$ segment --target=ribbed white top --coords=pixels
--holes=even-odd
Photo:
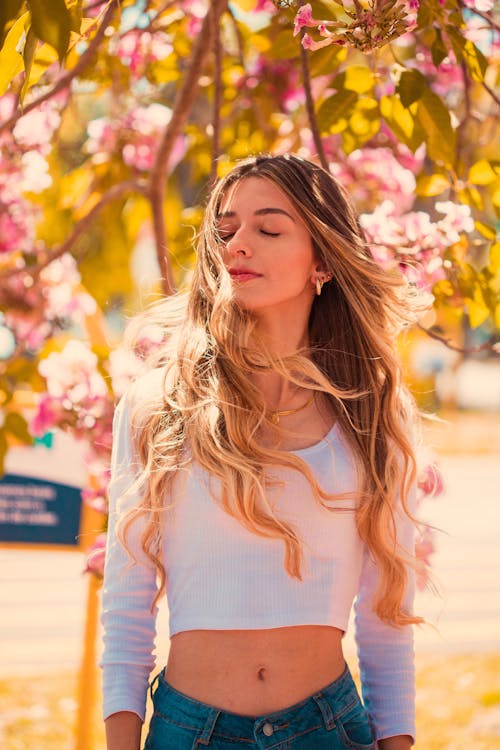
[[[170,635],[192,629],[257,629],[309,624],[332,625],[345,631],[355,596],[355,622],[364,700],[379,739],[399,734],[415,736],[414,707],[413,636],[411,627],[396,628],[383,624],[373,613],[370,605],[378,580],[378,572],[357,533],[353,500],[329,501],[330,509],[322,508],[315,500],[305,477],[291,469],[273,468],[271,475],[285,483],[284,488],[270,488],[267,495],[278,517],[294,525],[304,543],[305,559],[302,582],[290,577],[284,567],[284,545],[279,540],[257,537],[218,505],[219,481],[194,462],[178,472],[173,486],[172,505],[165,513],[163,560],[167,575],[167,594],[170,617]],[[156,589],[155,572],[140,549],[141,522],[136,522],[129,539],[140,562],[131,567],[129,557],[116,537],[116,519],[139,498],[135,494],[125,494],[136,476],[130,441],[130,399],[123,398],[115,415],[108,541],[103,598],[102,620],[104,627],[104,716],[126,709],[144,717],[147,682],[153,665],[152,652],[155,633],[155,616],[149,612]],[[321,486],[330,494],[354,491],[357,485],[355,464],[339,430],[334,426],[321,442],[295,452],[309,464]],[[399,520],[398,541],[406,549],[413,549],[413,525],[403,517]],[[406,597],[408,607],[413,595],[413,580]]]

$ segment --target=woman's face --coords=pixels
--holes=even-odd
[[[242,179],[230,188],[222,200],[218,220],[218,231],[223,243],[221,250],[223,261],[231,276],[236,303],[258,314],[280,309],[285,312],[292,304],[295,314],[298,306],[303,306],[307,315],[310,310],[315,291],[313,284],[318,272],[318,264],[314,257],[313,247],[310,234],[286,194],[270,180],[258,177],[248,177]]]

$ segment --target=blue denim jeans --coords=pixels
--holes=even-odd
[[[200,750],[205,747],[218,750],[375,750],[375,743],[367,715],[347,666],[344,673],[336,680],[310,697],[290,707],[258,717],[243,716],[222,710],[189,697],[172,688],[165,680],[162,671],[151,683],[154,711],[150,724],[144,750]]]

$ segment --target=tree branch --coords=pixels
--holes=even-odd
[[[12,129],[18,120],[31,111],[63,90],[68,88],[74,78],[81,75],[97,51],[105,36],[105,32],[118,5],[119,0],[110,0],[108,7],[103,17],[102,22],[95,35],[82,55],[74,67],[59,79],[51,89],[44,94],[24,106],[22,111],[18,111],[7,120],[0,124],[0,132]]]
[[[191,58],[181,86],[177,92],[170,121],[166,128],[158,150],[155,162],[151,172],[149,188],[149,197],[151,202],[158,263],[160,268],[163,290],[166,295],[172,294],[175,290],[173,274],[168,255],[168,247],[164,211],[164,203],[166,192],[166,185],[168,161],[176,139],[180,134],[186,122],[195,100],[199,85],[198,81],[200,74],[211,48],[211,25],[210,20],[211,12],[209,8],[204,19],[203,24],[193,48]]]
[[[486,341],[479,345],[474,347],[466,348],[461,347],[454,343],[451,339],[441,335],[431,329],[425,327],[418,322],[417,327],[423,332],[431,338],[438,341],[444,345],[450,350],[465,354],[470,354],[479,353],[483,351],[489,351],[494,353],[498,353],[494,347],[495,343],[494,337],[492,336]]]
[[[307,50],[303,47],[302,40],[306,30],[302,28],[300,34],[300,48],[302,75],[305,94],[306,107],[309,123],[313,138],[320,162],[323,168],[328,171],[329,167],[320,134],[314,108],[314,101],[312,96],[310,74],[308,55]]]
[[[0,279],[7,279],[18,274],[23,273],[30,274],[35,280],[42,270],[53,261],[70,251],[74,244],[85,231],[92,222],[97,214],[107,205],[122,196],[130,192],[139,192],[144,195],[144,189],[138,182],[132,181],[117,184],[111,187],[82,219],[76,223],[69,237],[60,245],[50,252],[47,253],[44,258],[34,265],[11,269],[0,272]]]
[[[211,173],[209,183],[211,189],[217,181],[217,163],[220,152],[221,108],[223,99],[222,80],[222,57],[221,42],[219,24],[225,2],[224,0],[214,0],[211,11],[212,34],[212,38],[214,57],[214,92],[213,109],[212,128],[213,126],[211,156],[212,162]]]

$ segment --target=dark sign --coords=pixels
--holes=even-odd
[[[81,498],[80,489],[70,486],[41,479],[21,476],[7,473],[0,481],[0,542],[79,546],[78,537],[80,524]]]

